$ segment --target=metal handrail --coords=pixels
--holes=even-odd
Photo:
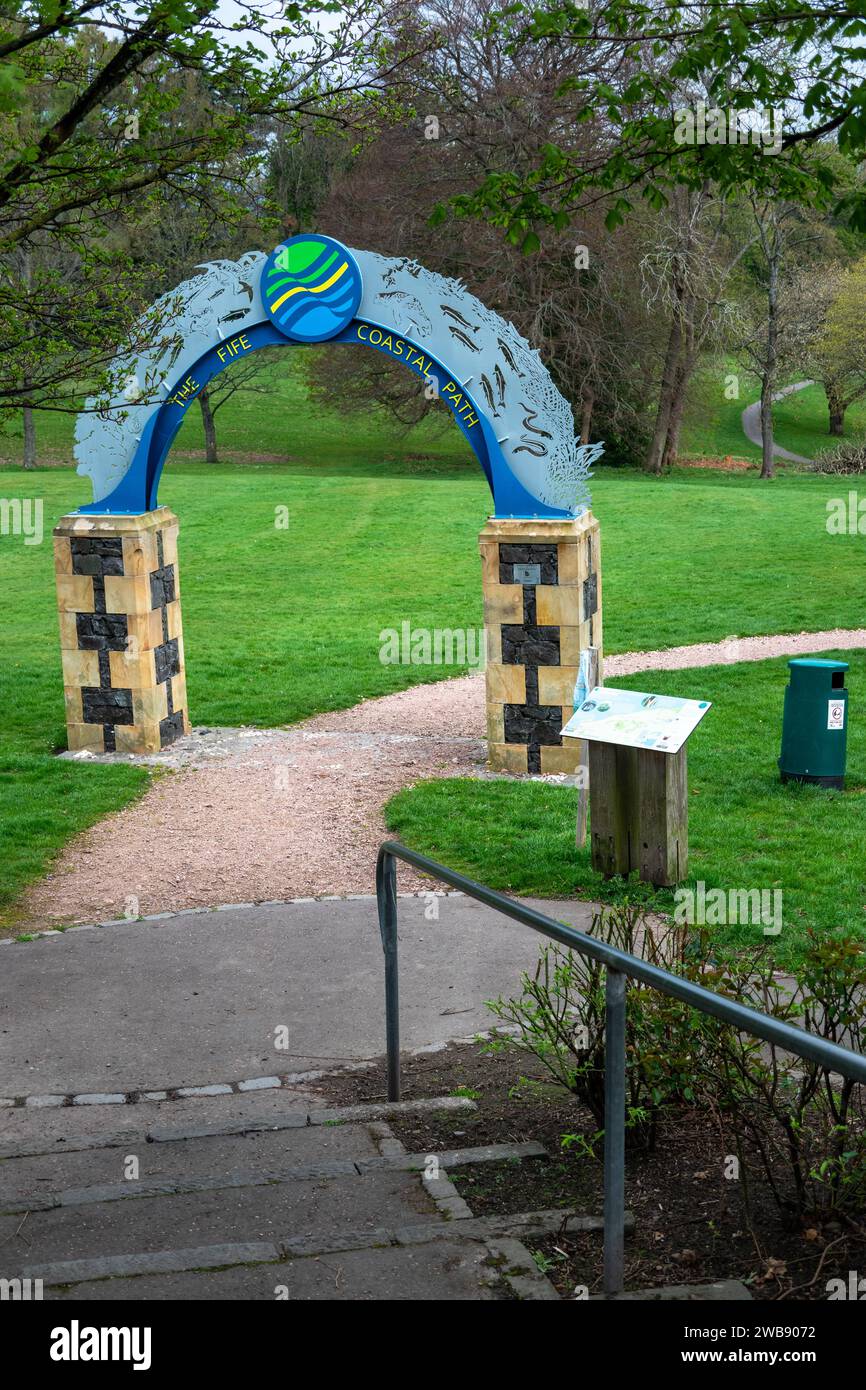
[[[400,1100],[399,1012],[396,859],[401,859],[453,888],[606,967],[604,1178],[604,1292],[609,1295],[619,1293],[623,1288],[625,1207],[626,977],[631,977],[750,1034],[858,1082],[866,1083],[866,1057],[714,992],[574,928],[558,922],[399,843],[387,840],[381,847],[377,862],[376,879],[379,925],[385,959],[386,1035],[389,1102]]]

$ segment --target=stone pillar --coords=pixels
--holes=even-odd
[[[602,618],[599,523],[589,511],[573,519],[489,519],[478,537],[482,559],[485,626],[487,638],[486,694],[490,768],[523,773],[575,773],[580,763],[582,746],[578,740],[562,740],[560,730],[573,713],[573,699],[581,649],[592,646],[599,648],[599,679],[601,683]]]
[[[66,515],[54,530],[54,548],[69,749],[95,752],[150,753],[158,751],[189,730],[177,558],[178,519],[165,507],[139,515]]]

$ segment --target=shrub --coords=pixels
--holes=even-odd
[[[785,1218],[803,1223],[832,1215],[857,1222],[866,1211],[866,1088],[631,980],[628,988],[626,1121],[631,1148],[654,1148],[663,1116],[684,1106],[699,1107],[717,1122],[724,1140],[738,1156],[743,1196],[748,1209],[755,1181],[767,1187]],[[596,913],[590,931],[611,944],[757,1010],[803,1026],[812,1033],[863,1054],[866,1043],[866,946],[855,937],[810,933],[803,966],[792,985],[779,979],[766,945],[717,961],[708,932],[650,922],[639,908],[628,904]],[[491,1049],[515,1048],[539,1059],[551,1079],[589,1109],[599,1132],[593,1137],[563,1136],[592,1152],[604,1126],[605,1008],[605,967],[557,945],[544,946],[534,975],[523,974],[521,996],[487,1005],[510,1035],[496,1037]]]
[[[555,944],[542,949],[534,976],[524,972],[520,998],[488,1002],[488,1008],[514,1035],[495,1039],[490,1050],[515,1048],[536,1056],[553,1080],[589,1109],[601,1133],[604,1125],[605,966]],[[692,1081],[696,1070],[691,1010],[678,1001],[633,983],[628,993],[626,1041],[627,1057],[627,1123],[631,1147],[654,1148],[661,1112],[669,1106],[693,1101]],[[588,931],[622,950],[647,957],[662,968],[680,973],[687,971],[688,929],[672,926],[650,927],[638,907],[627,904],[597,912]]]
[[[826,474],[845,475],[854,475],[866,472],[866,442],[845,441],[829,449],[821,451],[814,460],[812,466],[815,471]]]
[[[866,1209],[866,1087],[711,1019],[702,1021],[701,1079],[696,1083],[704,1104],[715,1109],[738,1154],[747,1202],[751,1180],[757,1177],[767,1184],[782,1214],[800,1223],[832,1216],[861,1219]],[[792,990],[765,976],[745,979],[719,978],[714,987],[737,996],[742,1002],[791,1021],[799,1021],[810,1032],[862,1054],[866,1040],[866,948],[854,937],[820,937],[811,931],[803,965]]]

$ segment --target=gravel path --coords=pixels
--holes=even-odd
[[[367,701],[345,712],[320,715],[288,730],[198,730],[149,762],[167,769],[137,802],[73,840],[52,873],[33,887],[24,902],[26,924],[35,928],[57,922],[89,921],[224,903],[372,892],[376,852],[386,833],[382,807],[399,788],[432,776],[472,775],[484,767],[484,676],[478,673]],[[606,679],[645,670],[680,669],[839,649],[866,648],[866,630],[835,631],[743,639],[610,657],[605,662]],[[401,867],[401,889],[413,892],[427,883]]]

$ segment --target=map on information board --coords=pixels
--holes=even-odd
[[[591,690],[562,730],[562,736],[668,753],[677,753],[711,706],[709,702],[599,686]]]

